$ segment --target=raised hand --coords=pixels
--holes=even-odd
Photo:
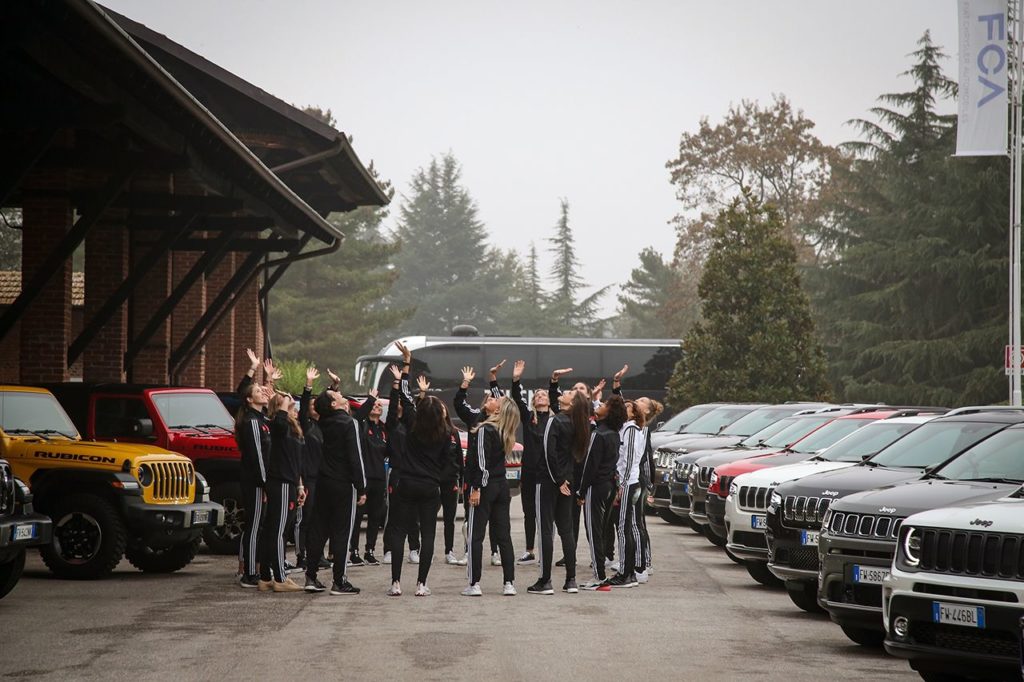
[[[314,381],[320,377],[320,372],[313,366],[309,366],[306,371],[306,385],[308,388],[312,388]]]
[[[474,380],[475,376],[475,369],[470,366],[464,366],[461,371],[463,379],[463,383],[470,384]]]
[[[341,381],[340,377],[336,374],[328,367],[326,370],[328,376],[331,380],[333,386],[335,387],[340,385]]]
[[[498,372],[506,363],[506,359],[503,359],[494,366],[490,368],[489,373],[489,377],[491,381],[496,381]]]
[[[562,369],[557,369],[552,371],[551,379],[553,383],[557,383],[562,375],[571,373],[574,370],[571,368],[566,368]]]
[[[629,364],[624,364],[622,368],[617,372],[613,376],[613,383],[619,383],[629,370]]]
[[[524,371],[526,364],[525,360],[517,360],[514,364],[513,369],[513,373],[512,378],[514,382],[519,381]]]
[[[259,368],[260,362],[253,349],[247,348],[245,352],[251,364],[250,369],[254,371]]]
[[[421,395],[426,395],[430,386],[430,384],[426,376],[421,373],[417,378],[417,384]]]
[[[396,347],[402,355],[404,364],[410,364],[411,360],[411,353],[407,347],[400,341],[395,342]]]
[[[401,380],[402,373],[398,366],[394,364],[389,365],[389,369],[396,382]]]
[[[368,394],[375,399],[379,397],[379,392],[377,388],[373,388],[369,390]]]
[[[601,379],[592,389],[592,394],[596,393],[600,394],[606,386],[606,379]],[[594,398],[597,399],[599,398]]]

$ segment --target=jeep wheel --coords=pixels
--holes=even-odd
[[[706,538],[713,544],[718,547],[724,548],[728,539],[718,536],[713,530],[709,524],[702,526],[702,531]]]
[[[4,597],[12,590],[19,580],[23,572],[25,563],[26,551],[23,549],[12,559],[8,562],[0,565],[0,600]]]
[[[92,494],[73,494],[55,504],[53,515],[53,538],[50,544],[41,547],[40,551],[43,561],[54,574],[62,578],[79,579],[96,579],[110,574],[122,559],[126,545],[126,530],[122,520],[112,505],[104,499]]]
[[[211,499],[224,507],[224,525],[217,527],[207,527],[203,529],[203,539],[213,554],[228,555],[237,555],[241,536],[244,529],[244,510],[242,502],[241,489],[238,482],[230,481],[212,486]]]
[[[126,549],[125,556],[132,565],[143,572],[160,573],[168,573],[176,571],[188,565],[196,556],[201,540],[197,538],[194,540],[164,548],[152,548],[147,546],[130,544]]]
[[[661,508],[657,510],[658,515],[664,520],[673,525],[682,525],[687,523],[687,519],[679,516],[667,508]]]
[[[760,584],[769,587],[781,587],[783,582],[768,570],[767,564],[759,561],[745,561],[744,566],[751,578]]]
[[[797,607],[808,613],[821,613],[824,611],[817,601],[817,585],[811,582],[795,581],[786,581],[785,585],[790,598]]]
[[[841,625],[842,632],[852,641],[861,646],[874,648],[878,648],[882,646],[885,638],[885,635],[881,628],[875,629],[845,625]]]

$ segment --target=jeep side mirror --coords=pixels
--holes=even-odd
[[[130,425],[130,436],[136,438],[148,438],[153,436],[153,424],[151,419],[145,418],[140,418],[133,421]]]
[[[658,422],[655,430],[660,430],[663,425],[664,427],[665,422],[664,420]]]

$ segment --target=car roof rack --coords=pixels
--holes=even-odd
[[[943,416],[950,413],[950,409],[945,407],[908,407],[904,408],[896,408],[895,412],[884,419],[890,419],[903,417],[922,416],[932,415],[939,416]]]
[[[985,412],[1024,412],[1024,407],[1019,406],[999,405],[991,405],[987,406],[969,406],[952,409],[947,412],[942,416],[951,416],[980,413]]]

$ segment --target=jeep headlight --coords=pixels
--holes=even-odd
[[[904,533],[902,546],[906,563],[913,568],[919,565],[921,557],[921,534],[920,530],[913,527],[908,527],[904,529]]]
[[[146,487],[150,486],[153,482],[154,478],[154,473],[149,464],[141,464],[138,469],[137,477],[141,486]]]
[[[833,514],[833,511],[830,506],[825,512],[822,518],[821,531],[823,534],[828,532]]]
[[[205,478],[199,472],[195,472],[196,490],[195,497],[198,502],[210,502],[210,487]]]
[[[728,495],[733,496],[738,494],[739,486],[734,482],[730,484],[729,489]]]
[[[770,498],[770,507],[778,508],[782,506],[782,497],[780,494],[773,492]]]

